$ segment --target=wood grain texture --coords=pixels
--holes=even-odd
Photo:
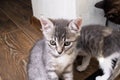
[[[36,40],[42,37],[40,31],[39,31],[30,25],[30,18],[32,15],[32,10],[30,5],[26,5],[31,2],[29,1],[31,0],[25,0],[25,2],[18,0],[20,1],[14,0],[13,1],[7,0],[1,0],[0,3],[0,80],[27,80],[27,65],[29,53],[30,50]],[[24,3],[27,2],[29,3]]]
[[[0,35],[6,33],[13,31],[17,29],[18,29],[17,26],[5,15],[0,9]],[[3,28],[3,26],[4,26],[4,27]]]
[[[14,35],[16,33],[11,34],[13,33],[9,34],[3,35],[1,42],[0,40],[1,45],[0,43],[1,48],[0,49],[0,69],[1,79],[6,80],[26,80],[27,76],[26,75],[26,68],[28,59],[27,59],[29,52],[29,50],[32,46],[31,42],[27,38],[25,35],[25,34],[22,33],[20,34],[18,31],[18,34]],[[22,39],[23,39],[22,42],[21,41],[20,38],[13,38],[16,36],[20,37],[20,35],[21,35]],[[25,44],[28,45],[29,43],[29,47],[24,46]],[[18,43],[20,42],[22,43]]]
[[[1,45],[0,52],[0,68],[1,76],[3,80],[26,80],[27,76],[26,78],[26,72],[27,58],[29,53],[29,49],[31,48],[33,44],[32,41],[30,41],[28,37],[20,30],[18,31],[12,32],[8,34],[2,35],[0,41],[0,47]]]
[[[26,5],[30,7],[31,7],[31,1],[29,0],[30,1],[26,0],[16,0],[18,1],[24,5]]]
[[[0,6],[2,11],[8,16],[9,16],[9,17],[20,29],[34,41],[35,39],[39,39],[38,36],[42,37],[41,36],[41,33],[35,29],[35,28],[31,26],[29,22],[30,22],[30,18],[32,15],[32,8],[28,6],[23,4],[22,2],[18,2],[17,0],[12,0],[14,1],[8,0],[6,1],[2,0]],[[27,1],[29,2],[30,0]]]

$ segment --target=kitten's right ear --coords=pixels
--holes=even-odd
[[[95,4],[96,9],[97,8],[103,9],[104,7],[104,1],[101,1]]]
[[[70,30],[75,33],[79,32],[81,30],[82,18],[79,17],[79,18],[74,19],[70,22],[69,27]]]
[[[51,20],[42,16],[40,19],[40,21],[42,28],[41,30],[44,31],[48,31],[53,28],[53,23],[50,21]]]

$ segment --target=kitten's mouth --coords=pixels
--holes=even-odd
[[[58,54],[52,54],[55,58],[56,56],[56,58],[61,56],[63,54],[56,53]]]
[[[60,55],[59,53],[55,56],[58,57],[60,57],[65,54],[62,53]]]
[[[62,57],[60,56],[64,55],[64,51],[60,52],[62,53],[56,52],[53,54],[52,55],[56,57]]]
[[[62,56],[64,54],[60,53],[62,54],[58,54],[58,57]]]

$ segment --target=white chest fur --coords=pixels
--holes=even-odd
[[[68,66],[72,65],[74,60],[76,56],[75,54],[67,55],[69,54],[65,54],[57,58],[53,58],[52,62],[54,63],[54,66],[56,73],[60,74],[65,71],[65,70]]]

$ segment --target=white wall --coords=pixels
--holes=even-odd
[[[75,10],[76,6],[76,3],[75,2],[77,1],[73,0],[32,0],[33,14],[35,16],[38,18],[42,15],[47,17],[54,18],[75,18],[76,16],[76,8]]]
[[[103,10],[95,8],[94,6],[96,2],[98,2],[101,0],[30,0],[32,1],[33,15],[38,18],[40,18],[41,15],[51,18],[62,18],[71,19],[81,16],[83,19],[83,25],[92,24],[100,24],[104,25],[105,23],[104,13]]]
[[[106,18],[104,18],[104,11],[100,9],[94,7],[94,5],[98,2],[102,0],[77,0],[77,15],[82,16],[83,20],[83,25],[92,24],[100,24],[104,25],[106,20]]]

